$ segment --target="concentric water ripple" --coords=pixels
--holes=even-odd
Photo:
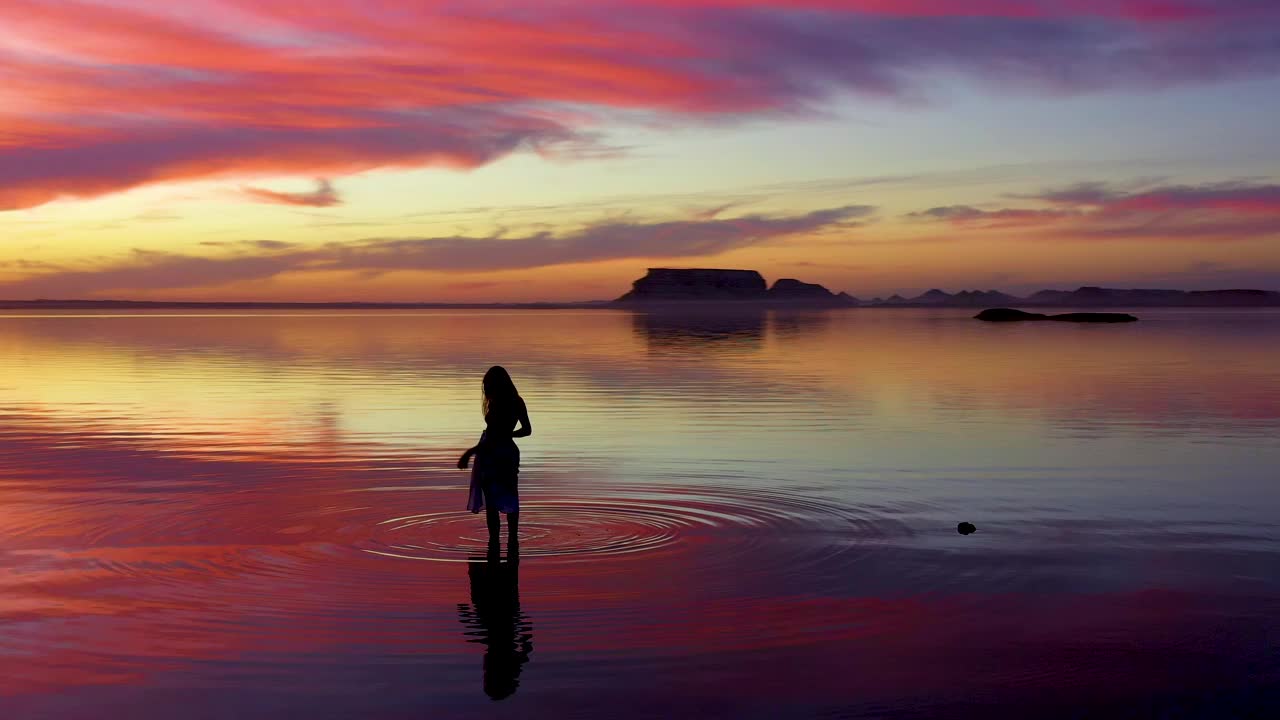
[[[872,511],[773,490],[738,488],[709,489],[684,486],[650,485],[625,487],[605,495],[569,494],[571,489],[524,491],[519,535],[522,556],[568,562],[667,550],[694,539],[720,541],[722,552],[732,555],[746,551],[752,543],[805,540],[808,551],[828,557],[909,533],[903,524]],[[389,557],[427,561],[463,562],[487,551],[487,534],[482,517],[464,512],[437,511],[390,518],[377,523],[365,551]]]

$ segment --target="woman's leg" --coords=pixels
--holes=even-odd
[[[519,512],[513,512],[507,514],[508,524],[509,544],[518,544],[518,530]]]
[[[495,505],[490,503],[486,505],[486,519],[489,535],[489,542],[494,543],[499,542],[500,524],[499,512]]]

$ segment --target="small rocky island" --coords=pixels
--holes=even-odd
[[[1138,317],[1125,313],[1081,312],[1050,315],[1039,313],[1034,313],[1008,308],[991,308],[974,315],[975,319],[991,322],[1048,321],[1055,321],[1085,323],[1120,323],[1137,321]]]
[[[778,279],[770,288],[759,271],[750,270],[693,268],[685,269],[663,268],[650,268],[645,276],[633,282],[631,291],[617,299],[618,303],[634,304],[700,301],[777,304],[834,307],[859,305],[859,300],[845,293],[833,293],[822,285],[789,278]]]

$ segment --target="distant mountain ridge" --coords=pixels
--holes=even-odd
[[[866,303],[865,306],[962,307],[1015,305],[1054,307],[1280,307],[1280,292],[1252,289],[1199,290],[1151,289],[1124,289],[1084,286],[1071,291],[1045,289],[1022,298],[993,290],[981,291],[962,291],[952,295],[936,288],[909,299],[894,295],[886,301]]]
[[[779,279],[770,288],[757,270],[697,268],[650,268],[645,276],[633,282],[633,289],[614,302],[630,304],[706,301],[733,301],[873,307],[960,307],[969,308],[1010,306],[1073,307],[1280,307],[1280,292],[1252,289],[1199,290],[1147,289],[1122,289],[1085,286],[1070,291],[1045,289],[1023,298],[996,290],[964,290],[954,294],[935,288],[910,298],[895,294],[886,299],[876,298],[865,302],[844,292],[836,294],[821,285],[788,278]]]
[[[868,304],[928,306],[944,306],[969,307],[999,305],[1022,302],[1020,298],[995,290],[967,290],[954,294],[947,293],[938,289],[932,289],[914,298],[908,299],[895,294],[887,300],[880,303],[873,302]]]

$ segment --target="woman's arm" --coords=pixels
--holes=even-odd
[[[521,427],[512,433],[512,437],[526,437],[532,435],[532,428],[525,403],[521,400],[518,407],[518,419]]]
[[[477,445],[466,450],[459,459],[457,465],[458,469],[467,469],[469,465],[472,456],[476,454],[479,446]]]

